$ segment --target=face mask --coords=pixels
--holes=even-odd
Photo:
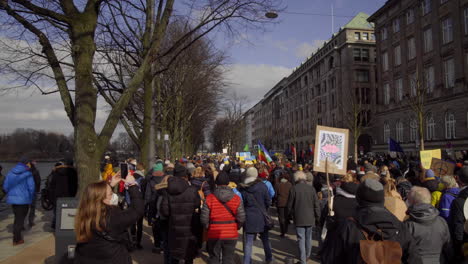
[[[119,199],[117,194],[113,193],[112,196],[111,200],[110,201],[110,205],[118,205]]]

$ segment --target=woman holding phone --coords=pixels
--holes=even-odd
[[[144,215],[144,203],[135,179],[132,175],[127,175],[124,181],[119,172],[111,178],[109,182],[103,181],[92,183],[87,186],[82,194],[75,221],[75,229],[77,240],[76,254],[76,259],[75,263],[84,263],[89,264],[98,263],[102,264],[106,263],[113,264],[131,264],[132,260],[127,247],[130,243],[127,239],[126,233],[128,228]],[[123,210],[118,206],[118,197],[111,189],[121,181],[125,182],[125,187],[128,191],[132,202],[129,208]]]

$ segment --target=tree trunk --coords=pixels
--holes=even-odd
[[[424,144],[424,114],[421,110],[419,113],[418,111],[418,130],[420,145],[420,150],[424,150],[425,149]]]
[[[153,144],[151,136],[152,115],[153,107],[153,90],[151,78],[150,70],[148,69],[143,82],[144,86],[144,94],[143,98],[144,102],[143,123],[143,127],[140,140],[140,159],[144,164],[146,169],[150,164],[152,157],[150,157],[151,145]]]

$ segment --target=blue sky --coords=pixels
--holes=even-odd
[[[274,24],[268,25],[265,32],[255,31],[245,32],[233,39],[225,36],[219,31],[209,37],[215,40],[216,47],[225,51],[228,58],[227,72],[225,77],[228,84],[226,94],[234,91],[239,95],[248,96],[248,105],[250,106],[261,100],[264,94],[280,80],[290,74],[293,68],[299,65],[325,40],[329,39],[332,35],[331,16],[298,15],[289,13],[309,13],[330,15],[332,3],[334,7],[335,19],[335,32],[355,15],[360,12],[364,12],[370,15],[384,4],[386,0],[334,0],[330,1],[316,0],[283,0],[287,7],[284,13],[280,13]],[[66,117],[62,104],[57,94],[42,96],[36,91],[20,92],[0,95],[0,133],[10,132],[17,128],[27,128],[42,129],[70,134],[72,128]],[[106,116],[104,104],[100,103],[101,109],[98,113],[96,123],[97,128],[101,127]]]

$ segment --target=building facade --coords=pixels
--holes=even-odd
[[[377,102],[373,131],[373,150],[377,152],[386,151],[388,137],[399,141],[405,151],[414,152],[419,150],[419,123],[417,116],[418,112],[423,113],[422,124],[425,149],[443,148],[448,152],[468,149],[468,5],[468,0],[390,0],[370,17],[369,21],[375,23],[378,77]],[[415,111],[414,105],[423,105],[423,111]]]
[[[344,128],[348,128],[353,117],[353,105],[359,105],[362,112],[370,118],[370,112],[373,111],[378,97],[376,90],[376,58],[374,26],[366,20],[370,17],[364,13],[360,13],[336,33],[303,63],[294,70],[291,74],[280,81],[265,95],[263,99],[247,112],[252,116],[252,133],[251,137],[253,146],[259,140],[269,149],[282,151],[294,145],[298,151],[308,149],[309,145],[314,144],[316,124]],[[370,152],[371,135],[365,135],[360,140],[360,145]]]

